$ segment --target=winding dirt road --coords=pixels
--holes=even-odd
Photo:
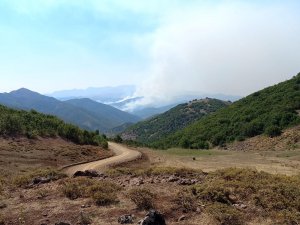
[[[140,152],[129,149],[119,144],[109,142],[109,148],[113,151],[115,155],[112,157],[101,160],[96,161],[77,165],[68,167],[64,169],[64,171],[67,175],[72,176],[76,171],[95,170],[102,170],[108,167],[108,166],[122,163],[131,161],[141,157],[141,153]]]

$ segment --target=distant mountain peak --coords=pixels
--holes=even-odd
[[[31,91],[32,90],[23,87],[23,88],[18,89],[10,92],[10,94],[16,95],[16,94],[20,95],[21,94],[30,94],[41,95],[37,92]]]

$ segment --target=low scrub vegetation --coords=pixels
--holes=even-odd
[[[224,225],[241,225],[245,224],[242,213],[237,209],[233,207],[230,207],[230,206],[218,203],[213,203],[215,204],[209,205],[207,210],[215,219],[219,224]]]
[[[300,176],[295,176],[273,175],[263,172],[247,169],[238,169],[232,168],[217,171],[209,174],[201,185],[196,185],[191,188],[189,192],[194,197],[194,201],[207,206],[205,210],[215,218],[221,224],[244,224],[243,220],[247,217],[249,213],[254,213],[256,216],[273,218],[279,224],[299,224],[300,220]],[[184,206],[185,204],[179,203]]]
[[[105,181],[99,181],[83,177],[77,178],[68,178],[62,182],[62,191],[64,195],[68,198],[72,200],[79,198],[91,198],[94,200],[95,204],[100,206],[109,205],[118,202],[117,192],[121,189],[119,186],[111,182]]]
[[[197,210],[197,201],[196,203],[194,196],[187,190],[182,191],[178,192],[175,198],[175,202],[183,212],[184,213],[192,212]]]
[[[17,187],[25,187],[32,183],[35,178],[42,177],[50,179],[52,181],[58,180],[62,178],[66,177],[66,175],[56,170],[52,169],[39,169],[19,175],[15,176],[12,181],[12,184]]]
[[[136,205],[139,210],[146,210],[153,209],[154,207],[154,202],[155,194],[150,191],[149,189],[143,188],[134,188],[129,191],[129,197]]]
[[[198,176],[202,174],[204,174],[201,170],[197,170],[188,168],[165,167],[160,167],[140,168],[136,168],[116,167],[118,168],[110,169],[106,172],[111,176],[131,175],[136,176],[148,176],[169,175],[173,175],[185,177],[191,177]]]
[[[47,115],[39,113],[33,110],[29,111],[21,111],[8,108],[4,106],[0,105],[0,136],[25,136],[33,139],[39,136],[46,137],[54,137],[59,136],[66,139],[78,144],[87,144],[101,146],[107,149],[107,143],[106,139],[97,132],[84,131],[78,127],[64,122],[56,117],[51,115]]]

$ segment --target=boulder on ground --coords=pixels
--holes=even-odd
[[[51,177],[36,177],[32,180],[32,183],[33,185],[42,184],[48,183],[53,180],[52,179]]]
[[[150,210],[146,216],[145,218],[140,221],[139,221],[138,225],[166,225],[166,223],[163,215],[157,211],[155,210]]]
[[[55,225],[71,225],[71,224],[63,222],[58,222],[60,223],[55,223]]]
[[[80,171],[74,172],[76,173],[72,176],[75,177],[101,177],[104,175],[94,170],[86,170],[84,171]]]
[[[121,224],[132,224],[134,220],[134,215],[128,214],[124,215],[123,215],[118,218],[118,222]]]

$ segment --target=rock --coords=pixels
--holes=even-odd
[[[247,205],[243,204],[233,204],[233,206],[237,208],[242,210],[247,208]]]
[[[201,213],[202,211],[203,210],[199,207],[197,207],[196,210],[197,213]],[[204,207],[204,206],[203,205],[203,207]]]
[[[238,199],[235,195],[230,194],[228,197],[228,199],[229,199],[231,203],[235,203],[239,200]]]
[[[7,207],[7,205],[5,203],[1,202],[0,203],[0,209],[3,209]]]
[[[63,222],[58,222],[60,223],[55,223],[55,225],[71,225],[71,224]]]
[[[179,182],[176,182],[180,185],[192,185],[198,182],[198,180],[194,179],[193,180],[185,178],[183,178],[177,181]]]
[[[130,181],[130,185],[135,186],[141,186],[139,185],[144,184],[144,182],[142,178],[134,178]]]
[[[86,170],[84,171],[80,171],[74,172],[76,173],[72,176],[75,177],[104,177],[104,174],[98,173],[97,171],[93,170]]]
[[[37,177],[33,179],[31,183],[33,185],[42,184],[49,183],[52,179],[49,177]]]
[[[168,178],[168,182],[175,182],[179,180],[179,178],[174,175],[173,175]]]
[[[81,205],[81,208],[90,208],[92,206],[88,204],[86,205]]]
[[[166,225],[166,223],[163,215],[158,212],[159,211],[154,210],[150,210],[148,214],[147,214],[145,218],[140,221],[139,221],[138,225]]]
[[[128,214],[124,215],[123,215],[118,218],[118,222],[121,224],[132,224],[134,220],[134,215]]]
[[[178,222],[185,220],[186,220],[186,216],[184,215],[183,215],[179,217]]]

